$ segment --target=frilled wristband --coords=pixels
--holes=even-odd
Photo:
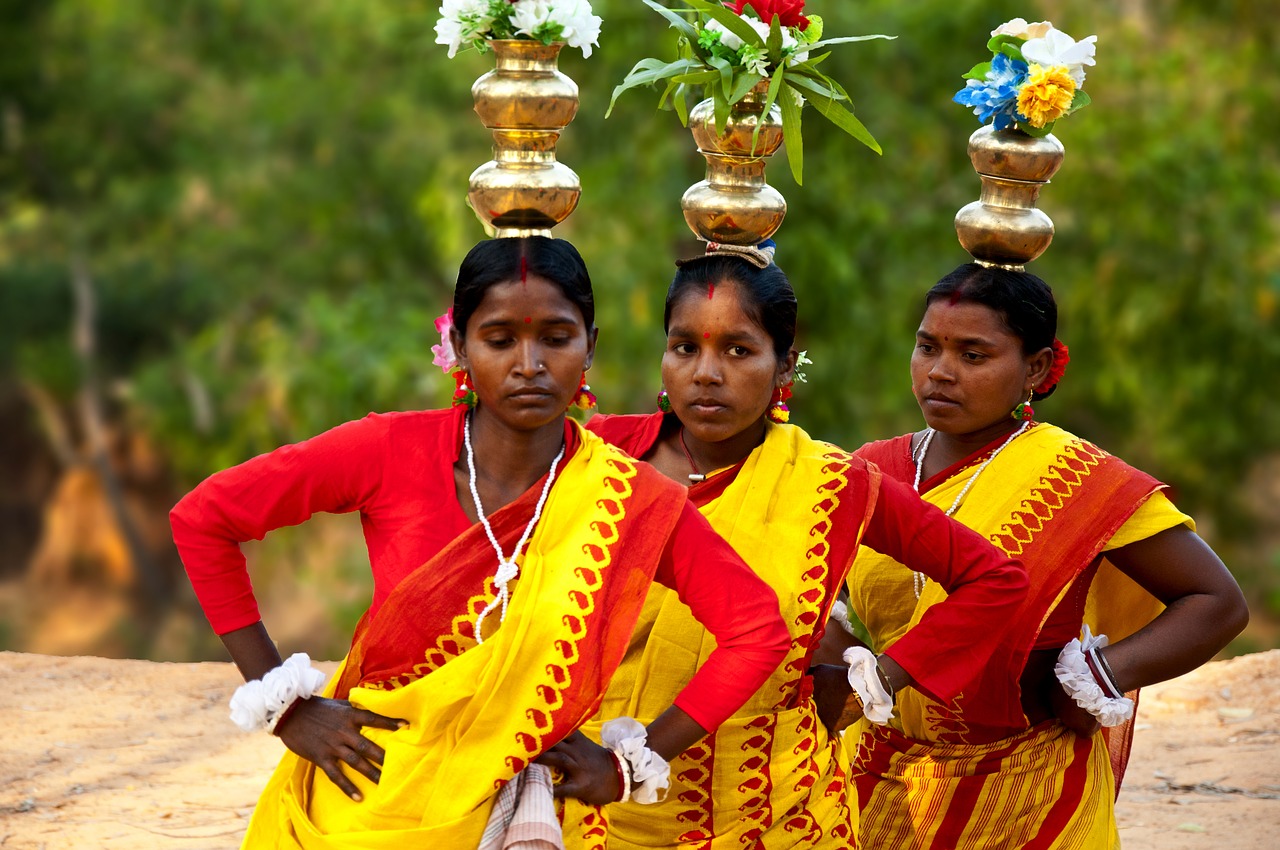
[[[304,653],[295,653],[280,666],[269,671],[259,680],[251,680],[240,686],[230,700],[230,719],[244,731],[266,730],[273,733],[277,724],[289,713],[289,709],[300,699],[308,699],[325,684],[326,677],[323,672],[312,667],[310,657]]]
[[[610,749],[618,759],[628,781],[619,802],[625,802],[629,799],[642,804],[650,804],[664,801],[670,782],[670,766],[663,758],[647,747],[647,733],[645,727],[633,718],[621,717],[604,723],[601,729],[601,739],[604,746]]]

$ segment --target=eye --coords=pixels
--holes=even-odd
[[[922,342],[918,342],[916,346],[916,350],[923,354],[933,354],[935,350],[934,346],[928,343]]]
[[[962,356],[965,361],[971,363],[976,363],[987,359],[985,355],[978,352],[968,351],[962,354]]]
[[[544,342],[548,345],[556,347],[566,346],[571,341],[571,337],[567,335],[557,335],[544,338]]]
[[[738,357],[748,357],[752,352],[747,348],[740,345],[735,345],[730,350],[731,355]]]
[[[511,345],[514,341],[513,337],[506,335],[500,336],[486,337],[484,341],[488,347],[498,349],[505,348]]]
[[[684,341],[683,343],[677,343],[671,346],[671,351],[680,355],[689,355],[693,354],[695,350],[693,345]]]

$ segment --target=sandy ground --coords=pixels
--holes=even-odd
[[[6,740],[0,760],[0,848],[69,848],[207,850],[237,847],[258,793],[283,749],[277,738],[239,733],[226,718],[226,702],[239,679],[229,663],[171,664],[0,652],[0,719]],[[1240,850],[1280,848],[1280,649],[1216,663],[1145,692],[1134,754],[1118,807],[1121,833],[1126,850],[1212,848]]]

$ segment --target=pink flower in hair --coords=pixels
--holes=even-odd
[[[436,331],[441,334],[441,344],[430,347],[433,353],[433,364],[439,367],[447,374],[455,368],[458,363],[451,339],[451,331],[453,327],[452,308],[436,319],[434,323]]]

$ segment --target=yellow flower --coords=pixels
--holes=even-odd
[[[1018,94],[1017,104],[1020,117],[1025,117],[1032,127],[1041,128],[1062,116],[1070,107],[1075,95],[1076,84],[1065,65],[1045,67],[1034,63],[1029,65],[1028,75]]]

